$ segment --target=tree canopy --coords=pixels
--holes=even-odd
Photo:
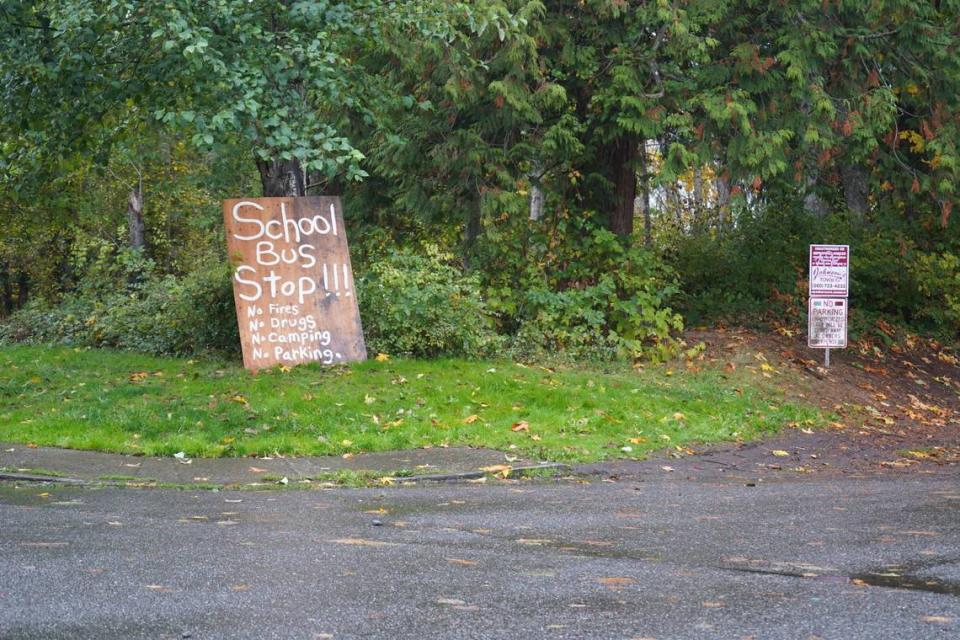
[[[76,255],[101,242],[121,244],[142,224],[146,253],[162,271],[190,271],[174,248],[186,238],[209,254],[217,244],[216,199],[258,189],[265,195],[337,194],[346,197],[353,220],[370,238],[360,250],[372,260],[388,247],[453,253],[477,276],[500,329],[515,333],[534,318],[620,336],[644,334],[631,323],[639,308],[706,301],[698,280],[719,283],[724,274],[702,266],[710,260],[731,264],[738,253],[773,256],[768,277],[750,279],[764,268],[744,262],[739,277],[754,302],[803,288],[795,273],[803,242],[825,232],[856,239],[866,269],[858,278],[871,309],[911,321],[932,315],[917,308],[923,299],[944,313],[933,324],[960,321],[960,285],[948,274],[960,247],[954,210],[960,187],[960,3],[956,0],[795,0],[475,0],[471,1],[275,0],[0,0],[0,207],[13,232],[2,242],[9,301],[36,280],[34,291],[64,292],[83,270],[52,259],[42,268],[25,266],[23,241],[38,224]],[[735,307],[728,280],[711,292]],[[650,320],[661,334],[676,324],[666,315]],[[204,201],[194,214],[181,204]],[[898,304],[883,296],[897,290]]]

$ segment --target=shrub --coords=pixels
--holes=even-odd
[[[90,276],[98,278],[96,283],[84,283],[55,305],[36,299],[9,318],[0,328],[0,339],[9,341],[62,344],[135,350],[158,355],[187,355],[210,351],[237,351],[239,341],[228,266],[211,261],[184,277],[151,275],[137,268],[135,279],[124,270],[113,274],[112,287],[107,287],[103,269],[92,270]]]
[[[621,357],[663,359],[678,353],[681,343],[672,336],[682,329],[682,319],[668,306],[678,290],[675,276],[653,252],[630,246],[606,229],[595,212],[585,211],[576,214],[566,211],[557,217],[531,223],[525,216],[501,216],[487,229],[477,252],[477,270],[482,273],[489,306],[496,312],[501,331],[510,336],[514,356],[526,359],[562,355],[577,359],[609,360]]]
[[[945,252],[937,254],[918,254],[910,270],[917,282],[919,291],[925,298],[918,307],[920,316],[930,321],[947,337],[952,340],[960,339],[960,257],[953,253]]]
[[[462,272],[450,264],[452,258],[432,250],[426,255],[395,253],[368,263],[365,274],[358,280],[358,294],[365,337],[369,351],[401,355],[433,357],[439,355],[479,356],[489,353],[497,342],[492,329],[492,320],[482,299],[477,279]]]

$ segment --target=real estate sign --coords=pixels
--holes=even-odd
[[[340,200],[332,197],[305,197],[301,198],[267,198],[226,200],[223,204],[228,253],[234,268],[233,287],[245,367],[254,370],[281,364],[291,365],[314,361],[329,364],[366,359],[366,354]]]
[[[849,245],[810,245],[809,254],[809,297],[848,297],[849,269]]]

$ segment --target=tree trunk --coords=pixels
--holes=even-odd
[[[471,259],[474,247],[482,231],[480,203],[478,199],[478,201],[467,207],[467,216],[464,229],[464,241],[463,264],[465,270],[471,269]]]
[[[142,251],[145,245],[145,226],[142,213],[143,205],[143,197],[140,185],[131,188],[128,198],[127,213],[129,244],[130,248],[136,251]]]
[[[819,218],[824,218],[829,212],[829,207],[820,195],[813,190],[817,182],[816,178],[812,176],[807,176],[806,183],[807,191],[803,201],[805,211]]]
[[[273,160],[267,161],[257,160],[256,164],[261,177],[262,188],[264,197],[300,197],[305,196],[305,181],[304,174],[297,160]]]
[[[26,272],[20,271],[18,276],[17,299],[17,308],[21,308],[25,306],[28,300],[29,288],[29,281]]]
[[[869,209],[868,197],[869,191],[867,172],[863,166],[857,165],[847,165],[841,167],[841,173],[844,197],[847,207],[855,216],[857,220],[862,220]]]
[[[644,245],[649,249],[652,245],[652,222],[651,217],[649,173],[647,161],[646,142],[644,139],[641,143],[641,152],[639,158],[639,170],[640,206],[642,214],[644,229]]]
[[[693,191],[692,195],[693,205],[693,215],[694,227],[696,232],[702,232],[706,227],[704,184],[702,172],[702,168],[698,166],[693,169]]]
[[[13,292],[11,276],[9,268],[9,264],[6,260],[0,263],[0,297],[2,297],[2,316],[9,316],[13,310]]]
[[[717,219],[718,229],[724,229],[727,224],[730,212],[730,203],[731,193],[729,179],[723,173],[718,173],[715,182],[715,186],[717,193]]]
[[[622,238],[628,238],[633,234],[634,222],[635,202],[637,191],[637,178],[635,164],[638,148],[638,138],[633,135],[627,135],[617,138],[607,149],[609,154],[608,177],[614,185],[614,196],[608,219],[608,226],[611,231]]]
[[[544,169],[541,161],[534,161],[532,170],[527,175],[530,181],[529,200],[529,220],[534,221],[538,221],[543,217],[544,203],[544,195],[541,186],[541,180],[544,174]]]

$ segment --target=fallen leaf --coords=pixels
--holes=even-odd
[[[453,598],[439,598],[436,600],[437,604],[456,606],[462,606],[466,604],[466,602],[462,600]]]
[[[789,457],[790,453],[784,450],[774,450],[770,453],[773,455],[777,457]]]
[[[164,585],[151,584],[149,585],[145,585],[145,588],[158,592],[165,593],[169,593],[173,591],[172,589]]]
[[[380,362],[385,362],[389,360],[390,356],[384,353],[378,353],[375,357],[375,361]]]
[[[952,624],[955,620],[955,618],[945,616],[933,615],[922,616],[921,619],[925,622],[937,624]]]
[[[661,466],[660,468],[664,471],[669,472],[673,472],[674,470],[672,467],[668,466]]]
[[[515,423],[511,426],[511,431],[518,432],[529,431],[529,426],[528,422],[524,421],[519,422]]]
[[[148,372],[134,372],[129,375],[128,378],[131,382],[138,382],[144,380],[149,376]]]
[[[465,418],[463,421],[464,424],[472,424],[481,418],[476,414],[472,414]]]
[[[268,469],[256,467],[254,466],[250,466],[248,470],[254,473],[264,473],[268,471]]]
[[[456,558],[447,558],[448,563],[455,565],[464,566],[474,566],[478,564],[476,561],[469,560]]]
[[[397,543],[384,542],[384,541],[369,540],[360,538],[343,538],[339,539],[330,540],[330,542],[343,545],[361,546],[368,547],[374,547],[397,546]]]
[[[508,478],[512,471],[512,467],[510,465],[499,464],[495,465],[492,465],[480,468],[482,472],[498,475],[504,478]]]
[[[628,577],[602,577],[597,579],[597,582],[606,586],[623,586],[637,584],[635,579]]]

